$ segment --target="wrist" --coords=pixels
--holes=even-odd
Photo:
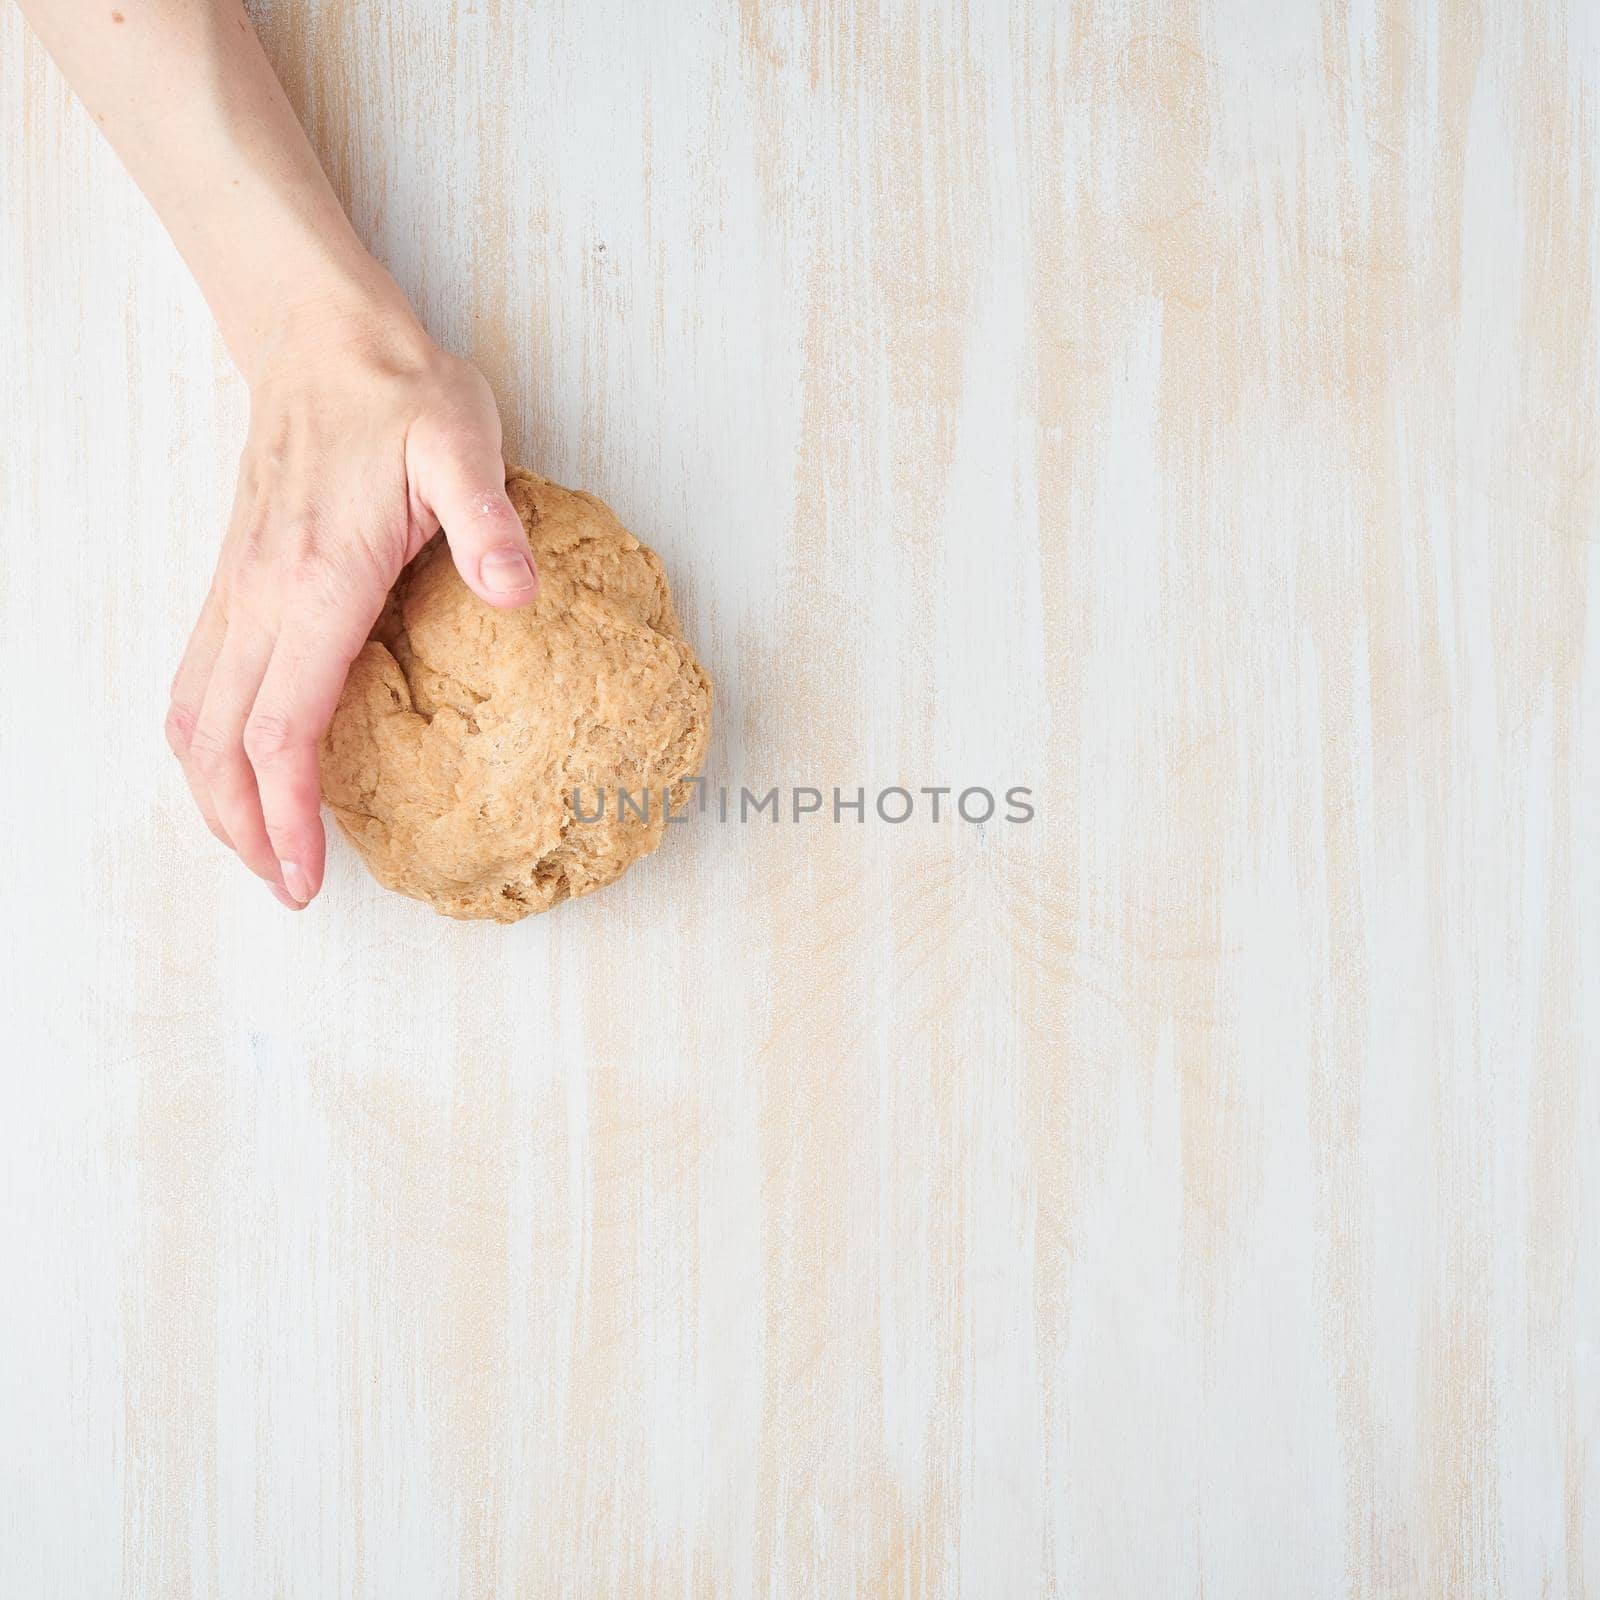
[[[399,287],[370,256],[347,270],[308,275],[269,298],[252,316],[224,329],[225,339],[241,373],[252,390],[326,360],[369,363],[402,371],[427,363],[436,349]]]
[[[370,366],[401,373],[426,366],[438,351],[394,281],[361,289],[344,284],[299,296],[279,307],[269,324],[235,356],[246,383],[253,390],[282,378],[292,378],[324,362]]]

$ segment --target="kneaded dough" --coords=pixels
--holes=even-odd
[[[323,794],[339,823],[379,882],[454,917],[512,922],[609,883],[660,843],[666,824],[663,789],[674,809],[683,803],[706,752],[711,684],[683,637],[660,561],[598,499],[514,468],[506,487],[528,534],[541,581],[537,600],[519,611],[499,611],[480,602],[459,578],[442,538],[437,538],[402,572],[353,667],[322,749]],[[635,803],[619,806],[619,789]]]

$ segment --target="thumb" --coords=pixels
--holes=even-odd
[[[480,599],[497,608],[518,608],[532,601],[538,592],[538,579],[523,524],[505,491],[505,469],[499,450],[485,442],[444,451],[419,475],[418,496],[441,525],[461,578]]]

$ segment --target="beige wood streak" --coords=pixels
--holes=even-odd
[[[206,583],[247,403],[169,246],[12,12],[0,13],[0,442],[6,1113],[0,1117],[0,1588],[31,1597],[301,1596],[1594,1596],[1600,1593],[1600,918],[1598,593],[1600,20],[1585,0],[723,3],[262,0],[254,15],[355,218],[444,339],[491,374],[514,456],[600,493],[662,552],[719,689],[715,783],[1033,786],[1032,824],[691,826],[615,889],[512,930],[449,925],[374,888],[342,846],[317,909],[288,920],[211,846],[159,741],[166,682]]]

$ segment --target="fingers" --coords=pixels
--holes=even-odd
[[[273,651],[272,637],[255,622],[237,615],[230,621],[208,683],[190,747],[192,763],[228,842],[250,870],[274,887],[282,887],[278,864],[263,821],[255,775],[243,745],[244,730]]]
[[[349,667],[381,606],[386,589],[376,576],[333,580],[325,573],[319,581],[306,580],[283,599],[286,618],[276,635],[242,611],[225,621],[219,604],[209,600],[175,678],[166,728],[192,793],[209,827],[291,909],[303,908],[321,888],[325,861],[325,838],[320,815],[319,744],[337,705]]]
[[[212,805],[208,788],[197,772],[191,746],[207,686],[226,632],[226,625],[215,597],[208,597],[173,681],[165,729],[168,743],[180,764],[192,796],[210,831],[226,846],[232,847]]]
[[[285,889],[298,906],[307,904],[321,888],[325,859],[325,836],[320,814],[319,744],[337,706],[351,661],[359,651],[383,598],[380,590],[374,602],[355,602],[317,614],[300,614],[278,639],[243,730],[243,747],[254,775],[264,828]]]
[[[499,608],[517,608],[533,600],[538,590],[537,575],[523,526],[505,491],[505,473],[497,422],[467,427],[445,440],[421,442],[416,466],[418,497],[443,529],[462,580],[485,602]]]

